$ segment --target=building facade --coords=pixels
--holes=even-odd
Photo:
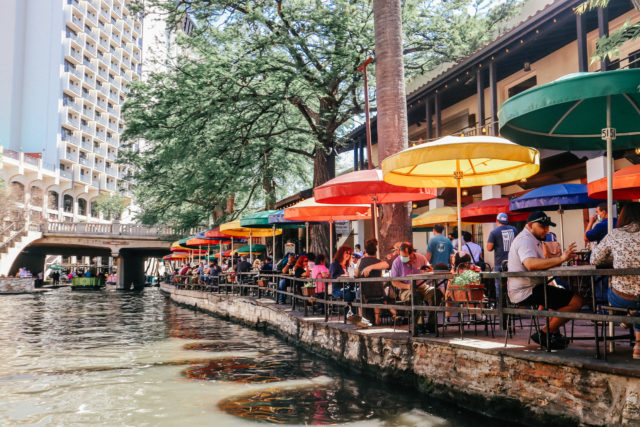
[[[95,200],[102,194],[118,194],[131,199],[130,170],[116,162],[121,145],[120,136],[125,128],[121,113],[129,82],[140,77],[142,54],[142,18],[131,13],[126,0],[3,0],[3,12],[0,16],[0,33],[3,43],[0,47],[4,57],[0,64],[0,177],[20,206],[27,212],[30,220],[106,222],[115,218],[105,217],[96,210]]]
[[[504,101],[532,87],[548,83],[568,74],[579,72],[594,72],[630,68],[640,68],[640,40],[630,40],[619,48],[619,56],[609,61],[590,61],[599,36],[613,32],[628,22],[635,23],[640,21],[640,13],[629,0],[611,0],[608,7],[590,11],[578,17],[573,10],[582,0],[554,0],[522,16],[511,28],[477,51],[453,64],[447,64],[427,75],[418,77],[407,83],[407,101],[409,145],[421,144],[448,135],[498,135],[498,108]],[[560,150],[541,150],[541,172],[523,182],[466,189],[463,193],[463,204],[504,196],[516,196],[532,188],[555,183],[587,183],[605,176],[605,164],[604,151],[576,152]],[[564,212],[565,242],[578,242],[579,249],[584,245],[584,229],[589,213],[586,209]],[[354,169],[366,168],[366,142],[364,126],[349,134],[349,143],[354,155]],[[455,191],[451,189],[439,189],[439,199],[413,205],[415,214],[446,205],[455,205]],[[615,170],[640,162],[639,149],[614,151]],[[485,243],[493,224],[465,227],[473,230],[478,243]],[[373,140],[372,158],[374,165],[379,165],[375,117],[371,125]],[[427,233],[414,233],[414,242],[419,249],[426,250]],[[561,218],[557,212],[548,212],[557,224]],[[490,262],[493,254],[485,251]]]

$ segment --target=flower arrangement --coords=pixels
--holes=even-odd
[[[452,285],[457,286],[467,286],[478,285],[480,281],[480,274],[472,270],[466,270],[461,273],[455,275],[451,283]]]

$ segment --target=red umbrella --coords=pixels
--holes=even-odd
[[[433,188],[413,188],[388,184],[383,180],[382,171],[378,169],[370,169],[352,172],[339,176],[314,189],[315,200],[319,203],[344,204],[348,205],[361,204],[372,204],[374,209],[373,222],[374,234],[377,238],[377,204],[400,203],[412,201],[428,200],[437,197],[437,190]]]
[[[204,233],[205,238],[211,238],[215,239],[219,241],[227,242],[231,240],[230,236],[227,235],[220,232],[219,227],[216,227],[216,228],[209,230]]]
[[[510,203],[509,198],[505,197],[500,198],[493,198],[472,203],[462,208],[461,213],[462,220],[467,222],[484,223],[490,223],[496,221],[496,216],[500,213],[505,213],[508,215],[509,221],[524,221],[529,217],[529,212],[512,212],[509,207]]]
[[[613,199],[620,200],[635,200],[640,199],[640,165],[632,165],[613,173]],[[597,199],[607,199],[607,190],[606,177],[587,184],[587,191],[589,197]]]

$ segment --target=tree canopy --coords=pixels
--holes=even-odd
[[[132,83],[123,111],[127,126],[123,138],[128,149],[122,150],[119,161],[134,166],[135,193],[144,223],[172,222],[177,225],[190,226],[204,224],[211,215],[216,222],[236,216],[245,210],[272,206],[276,199],[311,185],[317,186],[334,175],[334,158],[342,137],[358,124],[364,109],[362,74],[355,69],[374,52],[373,11],[369,2],[340,0],[240,1],[208,0],[146,0],[144,12],[162,12],[173,29],[188,15],[195,23],[195,30],[188,36],[177,34],[181,54],[166,60],[166,72],[151,74],[147,81]],[[486,43],[503,20],[517,11],[517,0],[508,0],[495,6],[487,1],[456,0],[447,2],[406,0],[403,7],[404,51],[407,77],[430,70],[436,65],[468,54]]]

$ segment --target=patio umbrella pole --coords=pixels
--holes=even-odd
[[[307,220],[305,223],[305,236],[306,252],[308,255],[309,251],[309,223]]]
[[[457,206],[457,217],[458,231],[457,235],[458,243],[458,251],[461,251],[462,244],[461,223],[461,180],[464,174],[460,170],[460,160],[456,158],[456,170],[454,173],[454,178],[456,181],[456,188],[457,194],[456,192]]]
[[[233,262],[234,256],[233,252],[234,246],[233,235],[231,238],[231,251],[230,255],[231,259],[231,266],[233,270]]]
[[[613,163],[612,156],[612,132],[614,131],[611,127],[611,97],[607,95],[606,115],[607,128],[605,134],[606,135],[607,167],[606,171],[607,175],[607,214],[612,219],[607,221],[608,233],[611,233],[613,228],[613,199],[612,176]]]
[[[564,211],[562,208],[562,206],[559,206],[559,208],[558,212],[560,215],[560,239],[561,249],[564,250],[564,243],[563,224],[563,215]]]
[[[275,260],[276,254],[275,256],[276,246],[276,228],[275,223],[272,227],[272,235],[273,233],[272,242],[272,262],[275,262],[276,258]]]
[[[331,220],[329,221],[330,229],[330,257],[331,263],[333,260],[333,220]]]
[[[373,235],[375,239],[379,242],[378,232],[378,227],[377,206],[377,197],[373,196],[372,199],[371,209],[371,213],[373,229]]]
[[[249,262],[252,262],[252,232],[250,229],[249,236]]]

